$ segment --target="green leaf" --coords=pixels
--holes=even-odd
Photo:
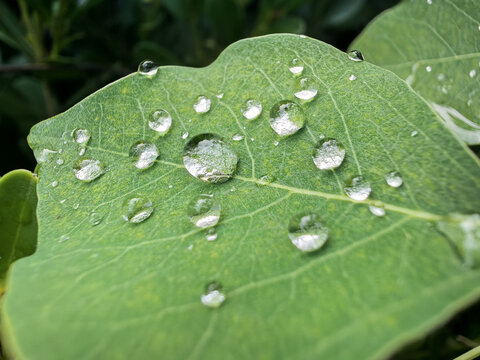
[[[32,173],[26,170],[14,170],[0,178],[0,232],[2,235],[0,245],[0,289],[3,294],[4,288],[5,277],[10,266],[16,260],[34,253],[37,242],[37,231],[36,208],[37,202],[36,191],[37,179]]]
[[[480,144],[480,98],[478,92],[480,84],[480,43],[477,39],[480,35],[480,2],[473,0],[411,0],[403,2],[394,8],[385,12],[373,21],[357,38],[350,47],[361,51],[365,56],[366,60],[391,70],[407,81],[411,87],[427,100],[454,133],[468,144]]]
[[[290,358],[359,359],[382,357],[439,324],[479,296],[480,271],[465,266],[446,238],[437,229],[435,221],[455,221],[443,215],[476,213],[480,207],[480,166],[474,155],[446,129],[429,107],[396,75],[366,62],[354,62],[345,54],[319,41],[295,35],[273,35],[236,42],[207,68],[162,67],[153,75],[132,74],[102,89],[64,113],[34,126],[28,139],[40,162],[39,203],[39,248],[33,256],[14,265],[2,311],[4,346],[19,359],[84,358],[152,359],[162,357],[172,359]],[[311,155],[322,134],[341,143],[347,154],[337,170],[318,170]],[[328,241],[316,253],[301,253],[289,239],[289,221],[302,219],[301,214],[312,214],[303,224],[290,224],[293,239],[308,226],[320,246],[328,227]],[[270,126],[269,113],[273,107],[273,114],[290,113],[300,128],[305,114],[305,126],[291,136],[279,137]],[[372,185],[371,199],[356,202],[345,195],[343,187],[358,173]],[[289,71],[294,59],[310,80],[302,84],[319,92],[313,100],[304,104],[293,95],[299,90],[298,78]],[[148,125],[160,108],[170,112],[173,127],[163,137]],[[248,99],[259,100],[264,110],[257,119],[248,121],[241,113]],[[404,183],[396,189],[386,184],[385,174],[398,170]],[[212,168],[209,174],[191,166],[196,160],[219,166],[221,173]],[[215,182],[203,181],[190,175],[183,165],[183,151],[187,143],[189,171]],[[369,211],[368,204],[384,208],[387,215],[378,218]],[[203,305],[200,299],[208,287],[211,294],[202,300],[216,310]],[[197,228],[192,221],[207,228],[219,220],[214,230]],[[282,100],[296,101],[299,106],[279,104]],[[153,163],[155,151],[151,144],[156,146],[160,157]],[[192,141],[204,141],[198,150]],[[147,148],[148,156],[137,156]]]

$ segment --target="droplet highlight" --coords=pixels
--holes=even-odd
[[[211,308],[217,308],[221,306],[224,302],[226,298],[225,294],[221,291],[223,286],[217,283],[210,283],[206,288],[205,293],[201,297],[201,301],[204,306]]]
[[[292,61],[290,68],[289,66],[289,71],[293,74],[297,76],[301,75],[304,69],[304,67],[302,63],[296,58],[295,57]]]
[[[80,128],[76,128],[78,129],[73,130],[71,134],[72,137],[75,142],[83,146],[86,146],[89,141],[91,137],[91,134],[89,130]]]
[[[258,118],[261,115],[262,111],[262,105],[259,100],[251,99],[250,99],[245,102],[241,108],[242,115],[248,120],[254,120]]]
[[[366,200],[369,196],[371,192],[371,188],[370,183],[362,176],[358,175],[353,177],[345,184],[344,191],[349,198],[356,201],[362,201]]]
[[[288,230],[288,235],[292,243],[300,250],[304,252],[312,252],[320,249],[326,242],[328,238],[328,228],[323,225],[320,216],[314,213],[309,214],[300,214],[292,218],[289,223]]]
[[[396,171],[393,171],[386,174],[385,175],[385,179],[388,185],[392,187],[397,188],[399,187],[403,184],[403,180],[400,174]]]
[[[360,51],[356,50],[353,50],[348,53],[348,55],[349,59],[354,61],[359,62],[364,61],[364,59],[363,55]]]
[[[318,169],[323,170],[330,170],[339,167],[342,163],[345,157],[346,151],[342,143],[334,139],[330,138],[323,138],[318,142],[313,151],[312,158],[315,165]]]
[[[157,132],[162,136],[166,134],[170,129],[172,124],[172,120],[171,116],[169,112],[163,109],[161,109],[154,112],[151,119],[148,124],[151,129]]]
[[[284,137],[292,135],[302,128],[305,123],[305,116],[303,111],[299,105],[291,101],[287,100],[284,100],[277,103],[271,108],[270,115],[269,123],[272,128],[279,136]]]
[[[89,182],[94,180],[104,174],[104,169],[103,164],[98,160],[85,158],[83,159],[79,159],[76,164],[73,170],[74,174],[76,178],[82,181]]]
[[[299,80],[298,85],[298,86],[300,90],[294,93],[295,97],[306,102],[310,101],[314,99],[318,92],[318,91],[314,86],[312,83],[311,79],[306,77],[304,77]]]
[[[187,214],[191,222],[196,226],[200,228],[210,228],[215,226],[219,222],[221,214],[221,205],[215,199],[213,195],[207,194],[201,194],[195,198],[191,201],[188,207]]]
[[[147,60],[145,61],[144,61],[139,64],[138,71],[139,74],[148,76],[152,76],[156,74],[158,70],[158,67],[153,61]]]
[[[135,196],[135,197],[128,199],[124,202],[123,209],[123,213],[122,218],[126,221],[130,223],[140,223],[148,219],[153,212],[154,209],[151,200],[146,197],[142,196]]]
[[[129,155],[134,166],[139,169],[146,169],[152,166],[159,155],[157,147],[153,144],[148,142],[140,141],[134,144],[133,144],[129,151]]]
[[[201,95],[197,97],[193,106],[194,109],[196,113],[206,113],[210,110],[211,104],[211,100],[207,97],[203,95]]]

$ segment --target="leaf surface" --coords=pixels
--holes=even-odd
[[[443,125],[427,105],[396,76],[369,63],[350,61],[346,54],[316,40],[292,35],[275,35],[239,41],[225,50],[213,64],[205,68],[161,67],[153,77],[134,73],[100,90],[61,115],[34,126],[28,139],[40,161],[39,204],[39,248],[35,254],[12,267],[9,290],[2,311],[4,343],[20,359],[166,358],[177,359],[381,358],[444,320],[479,296],[480,271],[465,267],[434,223],[448,213],[478,213],[480,173],[479,161]],[[206,182],[189,175],[182,162],[183,148],[196,134],[217,134],[240,159],[233,176],[229,181]],[[316,253],[302,253],[289,241],[288,221],[300,213],[317,213],[329,231],[327,244]],[[269,109],[284,99],[296,101],[304,111],[307,125],[292,136],[279,138],[269,125]],[[222,208],[215,241],[206,241],[207,231],[194,226],[188,216],[190,202],[201,194],[213,195]],[[312,160],[312,151],[321,134],[339,140],[347,150],[344,162],[335,170],[319,170]],[[156,144],[160,155],[153,167],[139,171],[128,156],[132,145],[143,140]],[[154,210],[149,218],[135,225],[124,220],[124,203],[138,194],[151,200]],[[302,103],[294,97],[299,81],[289,70],[293,60],[304,66],[303,73],[318,92],[312,102]],[[372,194],[367,201],[355,202],[345,195],[343,185],[356,173],[371,182]],[[107,171],[92,182],[78,181],[73,170],[81,156],[100,161]],[[211,282],[220,283],[227,300],[217,309],[204,307],[199,299]],[[148,126],[151,115],[162,108],[172,116],[172,129],[162,138]],[[260,101],[264,109],[258,120],[246,121],[240,109],[249,98]],[[91,135],[85,154],[69,135],[76,129],[88,129]],[[193,110],[199,94],[211,100],[210,110],[202,115]],[[384,175],[398,170],[404,182],[398,189],[387,185]],[[369,201],[382,201],[387,214],[376,218],[368,209]]]
[[[429,102],[450,129],[468,144],[480,144],[480,40],[480,2],[473,0],[440,0],[422,1],[410,0],[403,2],[394,8],[385,12],[371,22],[352,44],[350,48],[360,50],[365,56],[366,60],[395,72],[399,76],[407,81],[416,91]]]

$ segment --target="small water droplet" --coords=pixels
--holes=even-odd
[[[222,99],[224,95],[224,93],[220,91],[218,91],[216,95],[217,98]]]
[[[189,133],[187,132],[183,132],[182,135],[182,139],[186,139],[189,135]]]
[[[48,149],[37,150],[35,149],[34,151],[34,155],[38,163],[43,163],[47,161],[51,156],[53,154],[57,153],[56,151]]]
[[[234,136],[233,134],[232,140],[235,141],[239,141],[243,140],[244,136],[239,134],[235,134]]]
[[[300,90],[294,93],[295,97],[304,101],[309,101],[313,100],[316,95],[317,95],[318,91],[313,85],[311,80],[308,77],[304,77],[300,79],[299,80],[298,88],[299,86]]]
[[[411,136],[414,137],[418,135],[418,131],[415,130],[411,132]]]
[[[425,68],[427,72],[431,72],[432,70],[431,66],[426,66],[426,68]]]
[[[98,160],[90,159],[86,158],[84,159],[79,159],[76,164],[73,170],[76,178],[83,181],[89,182],[94,180],[104,174],[104,168],[102,163]]]
[[[156,74],[158,70],[158,66],[152,61],[148,60],[141,62],[138,68],[138,73],[142,75],[152,76]]]
[[[57,182],[56,180],[52,182],[51,185],[53,187],[57,187],[58,185],[58,180]]]
[[[218,234],[216,232],[215,228],[210,228],[207,232],[206,236],[206,240],[209,241],[214,241],[218,238]]]
[[[245,102],[241,108],[242,115],[248,120],[254,120],[258,118],[261,115],[262,111],[262,105],[259,100],[251,99],[250,99]]]
[[[211,100],[207,97],[203,95],[201,95],[197,97],[193,106],[196,113],[206,113],[210,110],[211,104]]]
[[[309,37],[303,34],[302,34],[298,36],[300,36],[300,38],[304,39]]]
[[[397,171],[393,171],[386,174],[385,175],[385,179],[388,185],[392,187],[396,188],[400,187],[403,183],[403,181],[400,175]]]
[[[214,134],[200,134],[191,139],[185,146],[183,154],[183,160],[185,167],[189,173],[195,177],[207,182],[216,183],[221,183],[226,181],[231,178],[236,169],[238,161],[237,155],[233,149],[218,136]]]
[[[65,234],[61,236],[59,240],[60,244],[61,243],[68,241],[70,238],[70,236]]]
[[[476,73],[476,71],[477,70],[473,69],[469,72],[470,79],[471,78],[475,77]]]
[[[346,184],[344,188],[344,192],[345,192],[347,196],[356,201],[362,201],[366,200],[369,196],[371,192],[371,187],[369,181],[365,180],[363,176],[357,175],[351,178]]]
[[[275,176],[270,174],[268,174],[261,176],[258,180],[257,185],[259,186],[263,186],[269,184],[270,184],[276,180],[276,178]]]
[[[99,225],[103,219],[102,215],[101,215],[97,212],[94,210],[93,210],[88,213],[89,217],[89,223],[93,226]]]
[[[356,50],[353,50],[348,53],[348,55],[349,59],[354,61],[361,62],[359,61],[364,61],[364,59],[363,55],[360,51]]]
[[[187,210],[187,214],[191,222],[196,226],[200,228],[207,228],[214,227],[219,221],[221,213],[221,205],[215,199],[213,195],[207,194],[201,194],[192,200],[189,205]]]
[[[57,159],[56,163],[59,165],[63,165],[64,164],[64,160],[62,158],[58,158],[60,159]]]
[[[155,111],[152,116],[152,120],[149,121],[149,127],[153,130],[157,132],[162,136],[166,134],[170,129],[172,124],[172,120],[171,116],[168,111],[164,110],[165,109],[161,109],[156,111]]]
[[[140,169],[146,169],[151,167],[159,156],[157,147],[154,144],[142,141],[140,141],[134,144],[133,144],[129,151],[129,155],[134,166]]]
[[[345,157],[346,152],[343,144],[336,140],[331,138],[325,138],[320,140],[313,150],[312,157],[313,161],[318,169],[323,170],[328,170],[333,169],[339,167],[342,163]]]
[[[75,203],[77,204],[74,204],[73,209],[76,210],[78,209],[80,204],[79,203]]]
[[[270,113],[270,117],[269,122],[271,127],[278,135],[283,137],[291,135],[295,133],[304,126],[305,120],[304,113],[300,106],[295,103],[288,100],[283,100],[272,106]]]
[[[85,154],[86,148],[84,147],[80,149],[79,154],[81,156],[83,156]]]
[[[377,216],[381,217],[386,215],[386,210],[385,212],[384,204],[380,201],[373,201],[369,206],[369,208],[370,212],[376,216]]]
[[[60,204],[64,204],[66,201],[66,199],[64,199],[60,201]]]
[[[441,81],[445,80],[445,75],[442,73],[440,73],[437,77],[438,80]]]
[[[430,5],[431,5],[433,1],[431,0],[427,0],[427,4]]]
[[[275,141],[274,144],[275,147],[279,145],[279,141]]]
[[[192,250],[194,246],[195,245],[191,244],[187,247],[187,250]]]
[[[173,185],[169,185],[168,187],[169,189],[173,188]]]
[[[140,223],[149,218],[154,210],[152,203],[148,198],[141,196],[135,196],[135,197],[128,199],[124,202],[123,209],[123,214],[122,216],[125,221],[132,223]]]
[[[296,58],[292,60],[292,63],[289,69],[291,73],[298,76],[301,75],[304,69],[304,67],[302,63]]]
[[[91,137],[90,131],[86,129],[78,128],[72,131],[71,135],[74,141],[79,144],[83,146],[87,145]]]
[[[222,287],[220,284],[216,283],[210,283],[206,288],[205,292],[201,297],[201,301],[203,305],[212,308],[217,308],[221,306],[224,302],[226,299],[225,293],[221,292]]]
[[[299,250],[306,252],[311,252],[319,249],[326,243],[328,236],[328,228],[322,224],[320,216],[314,213],[309,214],[300,214],[295,216],[290,220],[288,228],[288,234],[291,241]]]
[[[351,76],[350,74],[349,80],[352,81],[356,80],[356,77],[353,73]]]

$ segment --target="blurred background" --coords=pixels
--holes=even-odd
[[[239,39],[273,33],[291,33],[304,34],[326,42],[344,51],[366,24],[382,11],[395,5],[397,0],[154,0],[0,0],[0,150],[3,155],[0,162],[0,175],[17,168],[34,169],[35,160],[26,140],[30,128],[36,123],[64,111],[101,87],[136,70],[141,60],[150,59],[161,65],[182,65],[200,67],[210,64],[225,47]],[[443,327],[394,355],[391,359],[451,359],[480,344],[480,323],[475,321],[480,313],[480,302],[457,316]]]
[[[371,19],[384,10],[396,4],[397,0],[201,0],[0,0],[0,150],[3,155],[0,164],[0,175],[17,168],[35,169],[35,161],[26,141],[29,130],[35,123],[62,112],[103,86],[135,70],[142,60],[149,59],[161,65],[183,65],[199,67],[210,64],[225,47],[239,39],[273,33],[290,33],[305,34],[344,50]]]

